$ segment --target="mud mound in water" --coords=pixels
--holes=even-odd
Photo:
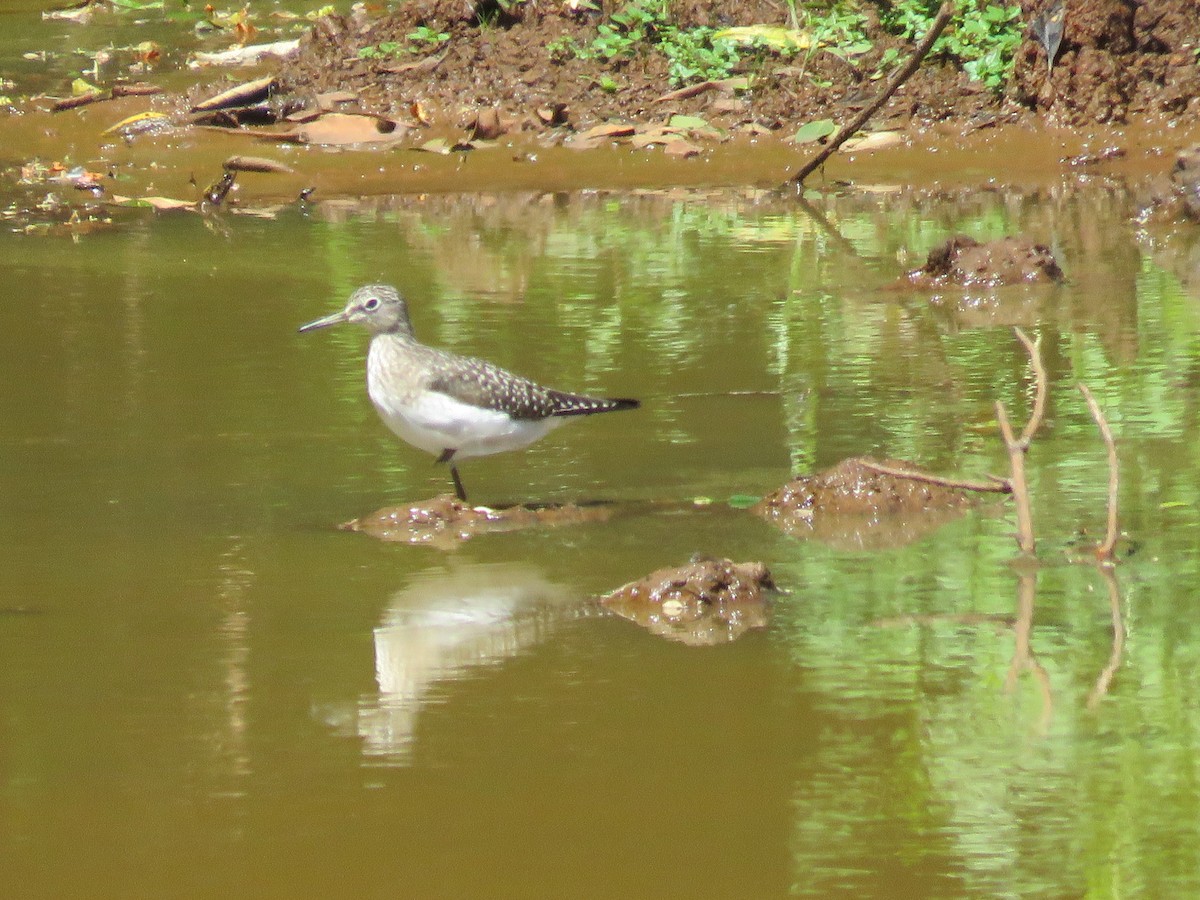
[[[1049,248],[1022,237],[1009,237],[982,243],[968,236],[958,235],[930,251],[925,266],[907,273],[901,281],[918,289],[929,289],[951,285],[970,287],[995,287],[1012,284],[1059,283],[1065,278]]]
[[[533,527],[551,527],[608,520],[615,508],[610,503],[583,506],[572,504],[496,508],[469,505],[450,495],[442,495],[410,506],[388,507],[342,524],[340,529],[365,533],[384,541],[452,547],[481,533],[512,531]]]
[[[869,466],[876,465],[903,471],[921,473],[920,468],[904,461],[855,456],[817,474],[797,476],[757,504],[753,510],[789,535],[816,539],[842,549],[880,549],[906,545],[926,535],[961,515],[972,503],[967,491],[877,472]]]
[[[705,646],[730,642],[750,629],[766,627],[769,619],[767,593],[775,588],[769,571],[761,562],[735,563],[730,560],[698,557],[685,565],[658,570],[602,597],[599,601],[610,610],[660,636],[694,646]]]

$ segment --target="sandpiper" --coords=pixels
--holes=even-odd
[[[300,333],[346,322],[362,324],[372,335],[367,361],[367,385],[369,397],[385,424],[404,441],[437,457],[438,462],[449,463],[456,495],[464,503],[467,499],[455,460],[523,448],[540,439],[567,418],[639,407],[638,400],[597,398],[561,392],[535,383],[480,359],[460,356],[422,344],[415,338],[405,299],[390,285],[367,285],[354,291],[343,310],[299,327]]]

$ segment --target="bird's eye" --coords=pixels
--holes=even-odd
[[[364,304],[363,308],[369,312],[375,311],[379,307],[380,303],[379,299],[376,297],[369,297]]]

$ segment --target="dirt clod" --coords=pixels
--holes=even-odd
[[[913,287],[927,289],[953,285],[968,287],[995,287],[1012,284],[1059,283],[1065,277],[1049,248],[1022,237],[1008,237],[983,243],[963,234],[952,238],[929,253],[925,266],[907,273],[902,280]]]
[[[799,475],[759,502],[753,510],[788,534],[799,537],[814,537],[835,546],[856,549],[874,549],[906,545],[961,515],[971,502],[970,495],[965,491],[915,479],[884,474],[869,467],[873,464],[904,471],[926,474],[919,466],[893,459],[876,460],[869,457],[853,457],[815,475]]]
[[[581,506],[573,504],[495,508],[468,505],[449,494],[407,506],[388,507],[342,524],[340,529],[365,533],[383,541],[432,545],[448,549],[481,533],[512,531],[532,527],[550,527],[607,520],[612,514],[614,507],[603,504]]]
[[[599,601],[610,610],[660,636],[694,646],[706,646],[732,641],[750,629],[765,627],[770,619],[766,592],[776,589],[770,573],[761,562],[738,563],[722,558],[697,557],[685,565],[658,570],[602,597]]]

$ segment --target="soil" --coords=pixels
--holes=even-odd
[[[966,235],[957,235],[930,251],[925,265],[906,274],[900,281],[904,286],[927,290],[952,285],[967,287],[994,287],[1016,284],[1055,284],[1064,281],[1064,275],[1049,248],[1020,236],[1012,236],[982,243]]]
[[[879,549],[903,546],[921,538],[962,515],[973,501],[965,491],[919,480],[881,473],[871,466],[879,465],[895,470],[931,475],[914,464],[892,459],[875,460],[869,457],[851,457],[824,471],[811,475],[799,475],[765,497],[753,508],[755,512],[790,536],[816,539],[840,549]]]
[[[341,530],[361,532],[383,541],[430,545],[447,550],[479,534],[511,531],[534,527],[553,527],[608,520],[615,508],[608,504],[526,506],[522,505],[500,508],[470,505],[450,495],[440,496],[408,506],[388,507],[340,525]]]
[[[770,611],[767,595],[775,586],[768,570],[761,562],[735,563],[727,559],[696,557],[687,564],[655,571],[604,596],[599,600],[606,608],[662,637],[694,646],[708,646],[730,642],[751,629],[767,627]]]
[[[550,54],[549,45],[569,38],[582,46],[590,44],[605,16],[624,4],[606,0],[594,11],[585,4],[530,2],[498,4],[493,0],[415,0],[377,18],[360,9],[348,16],[331,15],[318,21],[294,56],[282,62],[277,76],[286,95],[312,101],[317,94],[351,90],[370,113],[470,129],[483,111],[488,127],[545,131],[581,130],[602,122],[657,123],[674,114],[698,115],[721,128],[771,129],[788,135],[798,125],[821,118],[844,119],[878,93],[882,82],[870,79],[883,53],[894,48],[906,57],[912,45],[880,29],[872,2],[861,4],[870,21],[871,51],[850,61],[821,50],[804,60],[776,58],[754,63],[752,87],[740,92],[718,86],[691,96],[662,99],[673,91],[661,55],[644,55],[614,63]],[[950,61],[932,55],[871,120],[874,129],[951,120],[970,128],[1040,117],[1052,124],[1119,123],[1134,117],[1157,116],[1192,125],[1200,118],[1200,15],[1193,0],[1066,0],[1064,35],[1052,69],[1047,66],[1046,52],[1029,28],[1016,54],[1014,76],[1005,94],[996,94],[970,79]],[[772,0],[753,0],[736,4],[700,0],[673,0],[671,16],[681,27],[784,24],[786,6]],[[426,56],[360,59],[359,50],[405,39],[419,26],[451,35],[443,50]],[[1021,0],[1027,23],[1048,5],[1046,0]],[[600,88],[607,79],[615,83],[615,91]]]

